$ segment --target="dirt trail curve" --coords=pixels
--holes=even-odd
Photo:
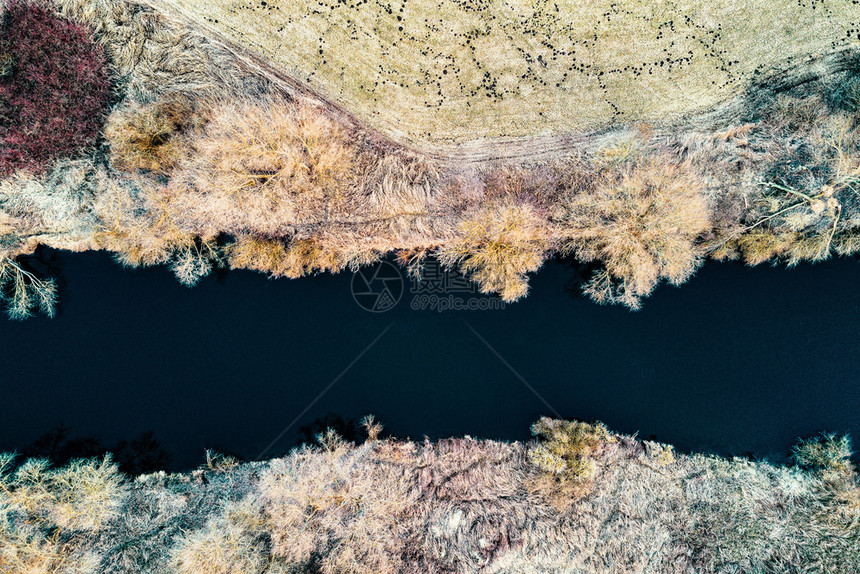
[[[365,124],[346,108],[285,73],[269,61],[179,8],[162,0],[142,0],[147,4],[200,32],[214,44],[234,54],[243,69],[266,78],[278,89],[290,97],[325,109],[336,118],[352,128],[359,128],[380,144],[397,148],[415,151],[446,165],[463,167],[495,161],[540,162],[575,154],[620,127],[616,125],[592,132],[519,138],[484,139],[460,144],[434,144],[402,141],[391,135],[383,133]],[[858,52],[856,48],[849,48],[817,58],[807,57],[800,61],[786,61],[779,67],[762,74],[748,87],[748,94],[755,96],[782,92],[847,70],[857,62]],[[651,127],[656,137],[668,137],[674,130],[683,127],[714,130],[737,121],[746,104],[746,96],[740,95],[704,113],[689,114],[671,123]]]

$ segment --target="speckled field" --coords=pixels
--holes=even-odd
[[[348,108],[367,123],[404,141],[446,142],[495,137],[553,134],[591,129],[617,121],[664,119],[711,106],[743,89],[755,72],[791,64],[792,59],[860,43],[860,0],[713,0],[656,1],[652,0],[553,0],[164,0],[171,5],[273,61],[287,73]]]

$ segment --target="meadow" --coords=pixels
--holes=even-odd
[[[773,1],[614,1],[425,0],[333,2],[322,0],[158,0],[185,13],[189,20],[220,34],[267,59],[298,80],[354,113],[362,122],[404,143],[435,144],[503,137],[521,137],[589,131],[626,121],[663,122],[704,110],[741,93],[750,81],[777,69],[804,65],[804,59],[860,43],[858,6],[850,0]]]

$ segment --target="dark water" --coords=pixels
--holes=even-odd
[[[565,287],[574,271],[564,263],[549,264],[533,279],[530,297],[503,310],[415,311],[408,282],[401,303],[384,314],[361,310],[350,293],[352,274],[272,281],[252,272],[231,272],[206,278],[193,290],[181,286],[166,269],[123,270],[104,254],[52,254],[55,269],[64,280],[58,317],[0,324],[0,450],[21,449],[61,421],[78,434],[98,436],[106,445],[150,429],[171,453],[175,470],[198,465],[207,446],[254,458],[287,428],[265,456],[280,454],[298,439],[298,427],[330,412],[356,419],[373,412],[394,436],[418,438],[468,434],[479,438],[526,439],[529,425],[542,414],[603,421],[615,430],[672,443],[681,449],[756,456],[783,456],[797,438],[825,430],[860,435],[860,357],[857,352],[860,332],[860,264],[846,259],[792,269],[709,263],[683,288],[661,287],[637,313],[598,305],[571,295]]]

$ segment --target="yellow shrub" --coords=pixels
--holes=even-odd
[[[218,516],[210,521],[202,528],[185,534],[176,546],[171,548],[170,565],[177,574],[244,574],[268,571],[266,567],[270,560],[261,539],[261,524],[255,524],[253,511],[243,508],[246,503],[232,503]]]
[[[287,236],[300,224],[318,224],[332,218],[348,216],[348,192],[355,184],[354,172],[355,150],[345,129],[317,109],[287,101],[273,100],[224,105],[212,111],[210,120],[200,136],[194,140],[194,153],[182,162],[176,185],[185,187],[177,192],[177,211],[182,217],[227,233],[253,233],[270,236]]]
[[[249,269],[276,274],[283,267],[286,256],[286,249],[282,241],[261,239],[253,236],[238,236],[235,241],[226,246],[226,254],[231,269]]]
[[[658,155],[644,159],[627,167],[619,174],[605,172],[593,188],[568,194],[562,201],[562,214],[560,218],[562,249],[584,262],[599,261],[605,266],[605,272],[595,277],[585,290],[600,303],[620,302],[634,308],[638,307],[640,298],[650,293],[662,278],[676,285],[685,281],[701,263],[702,252],[695,240],[711,228],[711,224],[700,178],[690,167],[676,164],[669,156]]]
[[[318,437],[324,449],[294,451],[288,458],[272,462],[269,469],[261,478],[261,497],[265,507],[265,526],[270,535],[273,556],[295,567],[297,571],[319,571],[325,574],[348,573],[386,574],[403,571],[404,547],[408,533],[406,515],[416,501],[417,495],[411,484],[414,478],[410,476],[404,464],[380,461],[372,457],[372,450],[365,448],[356,449],[329,431]]]
[[[591,424],[578,421],[570,421],[541,417],[531,428],[532,434],[544,440],[529,452],[529,460],[542,470],[556,473],[572,471],[576,472],[585,469],[579,462],[589,459],[604,445],[613,440],[606,426],[602,423]]]
[[[746,232],[737,239],[738,248],[742,254],[745,262],[750,265],[757,265],[785,253],[797,239],[797,234],[793,232],[778,233],[764,229],[757,229]]]
[[[530,490],[543,496],[556,508],[563,510],[593,490],[597,469],[595,461],[602,453],[606,446],[615,440],[610,434],[606,426],[601,423],[590,424],[577,421],[567,421],[543,417],[532,426],[532,435],[544,439],[528,451],[528,460],[539,472],[530,478],[527,485]]]
[[[787,265],[790,267],[794,266],[803,261],[819,261],[827,258],[830,254],[830,245],[829,232],[798,235],[794,241],[789,245],[785,253]]]
[[[108,119],[104,134],[110,145],[111,161],[114,168],[121,170],[143,170],[167,173],[175,167],[182,156],[188,152],[188,142],[185,135],[188,131],[199,127],[204,123],[203,115],[197,111],[197,106],[186,97],[175,96],[147,104],[131,103],[112,112]]]
[[[80,540],[103,529],[109,521],[119,515],[127,492],[124,480],[109,457],[99,460],[74,460],[63,468],[51,469],[45,459],[26,460],[16,471],[11,472],[13,456],[0,454],[0,573],[40,574],[93,571],[98,557],[91,553],[80,551]]]
[[[175,197],[169,189],[144,178],[130,179],[118,177],[110,179],[102,178],[99,193],[92,208],[99,221],[93,238],[98,246],[114,251],[118,260],[127,266],[149,266],[168,262],[178,249],[191,247],[194,243],[194,235],[178,226],[174,220],[171,203]]]
[[[662,468],[675,463],[677,459],[672,445],[664,444],[646,440],[642,442],[649,460],[655,462],[657,466]]]
[[[237,237],[236,241],[227,246],[227,256],[231,268],[236,269],[244,268],[267,273],[274,277],[282,277],[296,278],[311,273],[325,271],[340,271],[349,263],[341,254],[328,248],[315,238],[295,239],[286,243],[279,240],[262,239],[257,237],[245,235]]]
[[[834,250],[840,255],[852,255],[860,252],[860,233],[856,229],[852,229],[836,236],[833,243]]]
[[[548,237],[548,222],[535,207],[527,203],[504,201],[487,205],[463,220],[459,227],[459,235],[453,243],[441,247],[437,252],[440,262],[447,267],[458,265],[460,270],[478,284],[482,293],[498,293],[505,302],[512,302],[526,295],[528,288],[527,274],[540,268],[550,248]]]
[[[795,463],[803,467],[816,471],[824,481],[824,490],[829,498],[825,516],[828,521],[846,524],[857,532],[860,525],[860,478],[851,459],[852,454],[850,437],[846,435],[839,436],[831,433],[823,433],[815,437],[800,441],[793,449],[792,454]]]
[[[802,466],[819,470],[826,473],[832,473],[840,475],[851,474],[856,470],[851,462],[851,439],[846,435],[840,436],[825,433],[819,436],[800,441],[793,449],[792,455],[796,463]]]
[[[59,533],[47,538],[41,534],[29,532],[11,532],[0,529],[0,572],[20,574],[53,574],[61,571],[64,564],[69,565],[67,553],[63,552],[62,546],[59,541]]]
[[[50,469],[46,460],[40,459],[27,460],[11,477],[0,477],[0,493],[5,494],[7,504],[19,508],[35,519],[48,523],[64,531],[96,531],[118,513],[125,491],[122,477],[109,457],[102,460],[74,460],[65,467],[58,469]]]
[[[327,248],[318,240],[314,238],[291,240],[287,247],[285,265],[283,271],[284,276],[294,278],[321,271],[340,271],[347,263],[335,252]]]

